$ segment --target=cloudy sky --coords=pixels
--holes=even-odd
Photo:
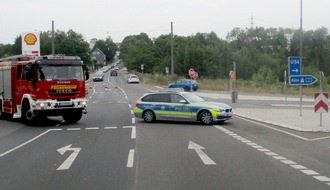
[[[187,36],[195,34],[198,32],[205,33],[215,32],[220,38],[224,39],[227,33],[231,31],[234,27],[245,28],[250,27],[252,14],[254,26],[263,27],[286,27],[299,29],[300,25],[300,0],[116,0],[0,0],[1,11],[0,12],[0,44],[14,43],[14,39],[22,32],[37,31],[46,31],[51,30],[53,20],[55,23],[55,30],[67,31],[71,29],[83,35],[85,40],[89,42],[91,38],[104,39],[108,36],[112,38],[114,42],[121,42],[125,36],[138,34],[142,32],[147,33],[151,38],[170,33],[171,25],[173,21],[174,35]],[[303,0],[303,26],[304,30],[314,30],[323,26],[330,29],[330,20],[328,14],[330,6],[330,0]]]

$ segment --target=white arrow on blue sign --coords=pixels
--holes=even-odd
[[[289,83],[291,85],[309,85],[314,84],[317,80],[318,79],[311,75],[293,75],[295,76],[290,76]]]
[[[289,75],[300,75],[301,73],[301,61],[300,57],[290,57],[288,58],[289,68]]]

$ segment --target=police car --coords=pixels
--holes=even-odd
[[[144,119],[145,122],[150,123],[159,120],[187,121],[200,122],[204,124],[209,125],[215,122],[222,123],[227,120],[232,119],[233,115],[232,107],[224,103],[207,101],[203,99],[195,94],[190,92],[180,92],[173,91],[169,92],[160,92],[148,93],[138,99],[135,105],[134,111],[135,117]]]

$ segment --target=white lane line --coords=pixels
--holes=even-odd
[[[60,131],[63,129],[50,129],[33,138],[19,145],[14,148],[7,151],[1,154],[0,153],[0,157],[2,157],[22,147],[34,141],[44,135],[51,131]]]
[[[135,124],[135,118],[132,118],[132,124]]]
[[[127,167],[133,167],[134,162],[134,158],[135,150],[134,149],[130,149],[129,151],[127,163]]]
[[[133,107],[129,104],[128,103],[129,108],[131,108]]]
[[[329,178],[325,176],[313,176],[313,177],[322,182],[330,182],[330,178]]]
[[[86,130],[98,130],[100,128],[98,127],[88,127],[90,128],[86,128]]]
[[[290,160],[281,160],[281,162],[285,163],[283,164],[292,165],[296,165],[297,163]]]
[[[134,114],[133,110],[130,110],[132,116],[133,114],[134,116]]]
[[[76,131],[81,130],[81,128],[67,128],[68,131]]]
[[[279,154],[272,152],[266,152],[264,153],[270,156],[277,156]]]
[[[264,152],[270,152],[270,150],[263,148],[262,149],[258,149],[259,151]]]
[[[153,90],[146,88],[145,89],[150,92],[155,92]]]
[[[307,167],[300,165],[296,164],[298,165],[289,165],[292,167],[299,170],[306,169],[307,169]]]
[[[284,157],[280,156],[273,156],[274,159],[281,160],[288,160]]]
[[[135,139],[136,137],[136,126],[123,126],[123,128],[131,128],[132,130],[131,135],[131,139]]]
[[[117,127],[104,127],[104,129],[117,129]]]
[[[312,170],[299,170],[302,172],[308,175],[321,175],[319,173]]]

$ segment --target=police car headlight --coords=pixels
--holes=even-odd
[[[226,110],[222,108],[218,108],[216,109],[212,109],[216,112],[220,112],[220,113]]]

